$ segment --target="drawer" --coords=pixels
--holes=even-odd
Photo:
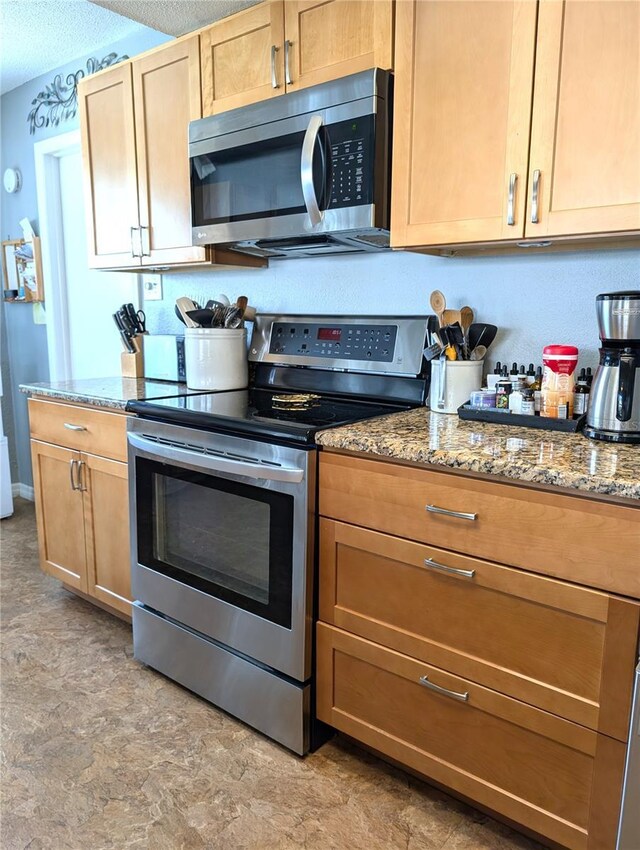
[[[522,486],[480,480],[460,475],[323,452],[320,459],[319,511],[324,516],[422,542],[434,546],[510,565],[630,596],[640,598],[639,550],[640,546],[640,509],[573,496],[543,492]]]
[[[634,672],[637,654],[640,605],[600,592],[323,518],[320,523],[320,620],[369,639],[616,738],[627,741]]]
[[[488,808],[573,850],[604,850],[615,846],[616,824],[620,801],[625,748],[624,744],[426,664],[324,624],[317,623],[317,715],[322,720],[398,762]]]
[[[128,416],[99,409],[52,402],[31,398],[28,400],[31,438],[37,440],[126,462],[127,458],[126,423]]]

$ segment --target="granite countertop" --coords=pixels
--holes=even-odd
[[[622,498],[640,500],[640,445],[612,444],[589,439],[580,434],[563,433],[515,426],[463,421],[456,416],[432,412],[424,407],[319,432],[317,442],[322,446],[386,457],[398,460],[428,464],[488,475],[498,475],[523,482],[554,486]]]
[[[20,385],[20,391],[27,393],[67,401],[94,405],[98,407],[114,409],[124,409],[128,400],[147,400],[182,395],[196,394],[201,391],[188,389],[186,384],[167,381],[150,380],[141,378],[106,377],[54,382],[46,382]]]

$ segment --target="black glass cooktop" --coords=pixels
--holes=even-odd
[[[262,439],[278,439],[312,444],[316,431],[410,408],[410,404],[364,401],[333,397],[314,393],[251,388],[243,390],[197,394],[144,401],[130,401],[125,408],[141,417],[207,430],[230,433],[251,434]]]

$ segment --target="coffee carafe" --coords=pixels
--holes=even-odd
[[[601,294],[596,297],[596,308],[601,344],[599,365],[593,381],[586,425],[584,431],[585,435],[597,439],[618,442],[640,443],[640,291],[622,291]]]

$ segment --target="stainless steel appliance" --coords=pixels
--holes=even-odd
[[[277,258],[382,250],[389,247],[389,233],[391,114],[391,75],[385,71],[374,69],[193,122],[189,126],[193,244],[230,244],[234,249],[255,255]]]
[[[633,704],[623,788],[623,798],[616,850],[638,850],[640,846],[640,663],[636,670]]]
[[[143,337],[144,365],[144,372],[145,378],[159,380],[178,381],[186,381],[184,335],[154,334],[147,334]]]
[[[319,430],[423,404],[428,382],[421,363],[427,328],[426,318],[258,316],[250,348],[255,374],[250,389],[129,403],[128,410],[139,414],[128,421],[130,488],[134,656],[302,755],[312,746],[312,630],[314,604],[316,457],[314,435]]]
[[[592,386],[585,434],[596,439],[620,442],[640,443],[640,291],[622,291],[597,295],[596,301],[599,331],[601,343],[599,364]]]

